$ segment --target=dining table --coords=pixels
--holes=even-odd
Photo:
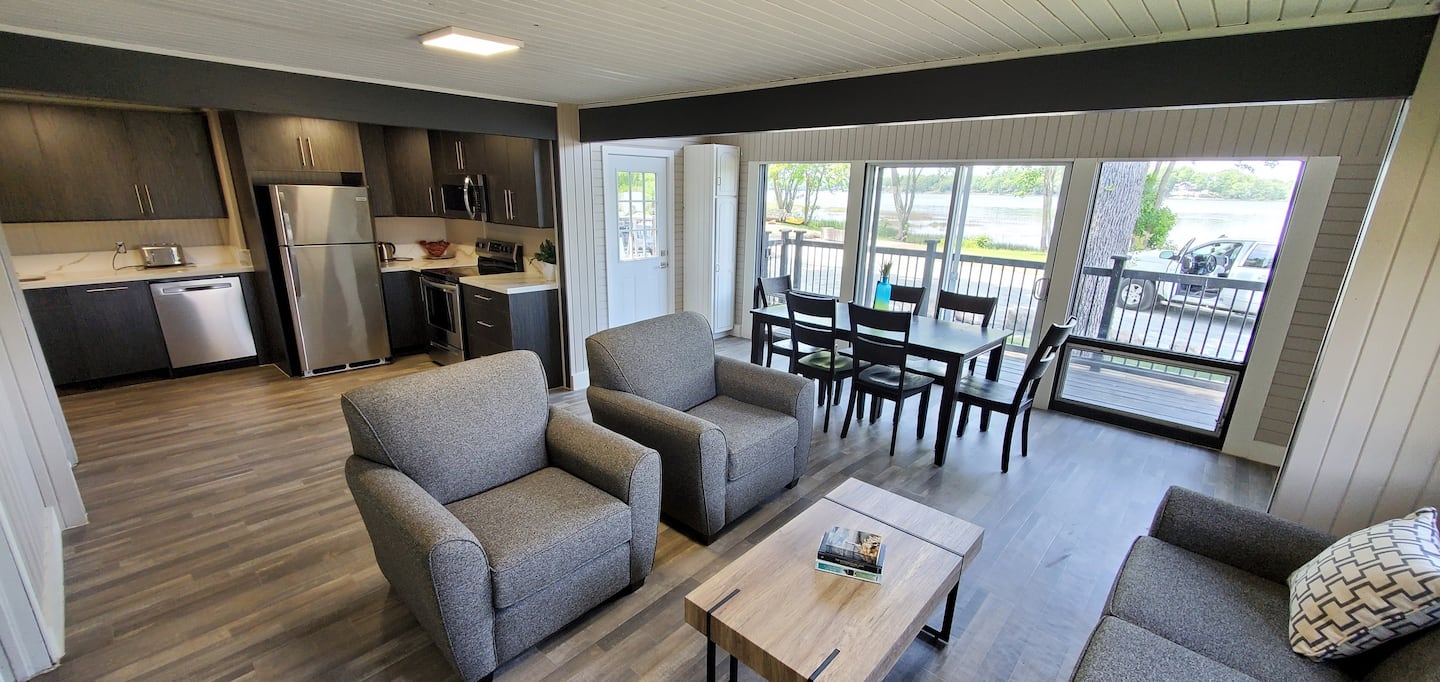
[[[982,326],[961,322],[913,315],[910,327],[910,355],[943,363],[946,367],[941,384],[942,395],[935,446],[934,465],[944,465],[948,445],[954,429],[956,391],[966,362],[988,353],[985,371],[986,379],[993,380],[999,379],[1006,341],[1014,332],[1003,328]],[[768,329],[772,327],[788,327],[790,323],[789,309],[784,303],[752,309],[751,363],[762,365]],[[835,327],[837,338],[849,340],[852,334],[847,305],[841,304],[836,307]]]

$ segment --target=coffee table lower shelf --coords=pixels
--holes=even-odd
[[[961,572],[980,547],[983,528],[851,478],[687,595],[685,602],[685,621],[707,637],[707,679],[715,680],[716,646],[730,653],[730,679],[735,679],[741,661],[768,680],[882,679],[911,641],[918,637],[940,648],[950,641]],[[882,534],[886,545],[886,575],[884,583],[874,584],[814,570],[814,552],[822,533],[836,525]],[[940,630],[925,623],[944,597],[946,605]]]

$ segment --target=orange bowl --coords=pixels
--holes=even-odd
[[[437,241],[426,241],[422,240],[419,243],[429,256],[436,258],[442,257],[446,255],[451,245],[448,241],[443,240]]]

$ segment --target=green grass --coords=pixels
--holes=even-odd
[[[1024,249],[1000,248],[991,247],[987,248],[973,246],[966,244],[962,249],[962,255],[1041,262],[1045,262],[1047,254],[1043,251]]]

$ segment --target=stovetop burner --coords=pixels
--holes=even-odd
[[[471,266],[428,269],[422,271],[422,275],[434,279],[438,279],[457,284],[462,277],[474,276],[482,274],[481,270],[477,267]]]

